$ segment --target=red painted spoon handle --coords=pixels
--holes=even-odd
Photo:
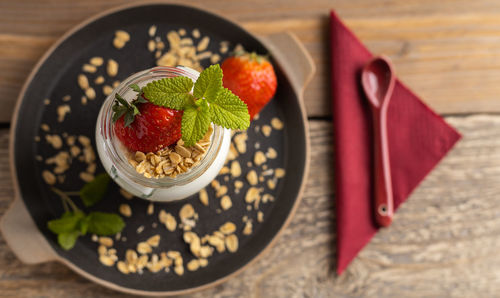
[[[393,199],[391,177],[389,155],[387,131],[387,106],[383,106],[380,108],[372,107],[373,114],[374,136],[374,158],[375,182],[374,186],[375,204],[375,218],[378,224],[385,227],[391,225],[393,214]]]

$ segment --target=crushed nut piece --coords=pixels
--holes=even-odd
[[[156,49],[156,44],[154,40],[149,40],[147,46],[149,52],[154,52]]]
[[[197,39],[198,37],[199,39],[201,35],[199,30],[198,29],[194,29],[192,32],[192,36]]]
[[[201,267],[206,267],[208,264],[208,260],[203,258],[201,258],[200,260],[199,258],[199,263]]]
[[[258,166],[262,165],[263,164],[268,160],[262,151],[257,151],[254,156],[254,163]]]
[[[281,168],[277,168],[275,171],[275,177],[277,178],[281,178],[285,176],[285,170]]]
[[[91,174],[86,172],[81,172],[79,175],[80,179],[88,183],[89,182],[90,182],[95,178],[94,175]]]
[[[134,196],[130,193],[124,189],[120,188],[120,193],[124,198],[129,200],[133,198]]]
[[[236,180],[234,183],[234,185],[235,189],[239,189],[243,187],[243,185],[244,185],[242,181]]]
[[[109,59],[107,65],[107,72],[109,76],[113,77],[117,75],[118,71],[118,64],[115,60],[111,59]]]
[[[242,132],[234,136],[234,141],[237,149],[240,154],[242,154],[246,153],[246,142],[248,138],[247,134],[246,132]]]
[[[241,167],[239,162],[235,160],[231,162],[231,168],[230,173],[231,171],[231,176],[234,178],[239,177],[241,174]]]
[[[167,213],[166,216],[166,220],[165,224],[166,228],[170,231],[175,231],[177,224],[177,223],[174,217],[169,213]]]
[[[284,125],[282,121],[279,118],[275,117],[271,119],[271,126],[275,129],[279,130],[283,129]]]
[[[152,25],[152,27],[151,25],[148,31],[148,35],[151,37],[155,36],[157,28],[156,25]]]
[[[222,225],[219,229],[219,231],[226,235],[228,235],[234,233],[236,230],[236,225],[234,223],[230,222],[226,222],[226,223]]]
[[[112,247],[113,245],[113,239],[109,237],[99,237],[99,243],[105,246],[106,247]]]
[[[69,105],[61,105],[57,107],[58,121],[59,122],[63,122],[67,113],[68,113],[72,110],[71,109]]]
[[[154,204],[152,203],[151,202],[148,206],[147,210],[147,214],[150,215],[152,215],[154,212]]]
[[[252,222],[253,221],[249,220],[245,222],[245,226],[242,233],[245,235],[250,235],[252,232],[252,227],[253,229]]]
[[[95,73],[97,71],[97,67],[93,65],[89,64],[85,64],[82,66],[82,70],[85,72],[91,73]]]
[[[249,185],[257,185],[258,181],[258,177],[256,171],[254,170],[250,170],[252,171],[249,171],[246,177],[247,181],[251,184]]]
[[[148,238],[146,242],[152,247],[158,247],[160,240],[160,235],[156,234],[158,235],[151,236],[153,237]]]
[[[215,64],[219,62],[221,58],[220,55],[216,54],[213,54],[212,56],[211,54],[210,61],[212,64]]]
[[[236,235],[232,234],[225,238],[225,244],[229,252],[233,253],[237,251],[238,249],[238,239]]]
[[[226,195],[222,197],[220,203],[221,207],[223,210],[227,210],[231,208],[232,207],[232,203],[231,198],[227,195]]]
[[[258,211],[257,216],[257,221],[259,222],[263,222],[264,218],[264,215],[262,211]]]
[[[94,89],[90,87],[85,90],[85,94],[88,99],[92,100],[96,98],[96,94]]]
[[[223,185],[224,186],[220,186],[216,191],[216,197],[219,198],[226,194],[228,191],[228,190],[227,186]]]
[[[100,262],[104,265],[109,267],[114,265],[115,264],[115,260],[111,257],[107,255],[100,255],[99,258]]]
[[[276,182],[272,179],[269,179],[267,182],[267,184],[268,188],[273,190],[273,188],[274,190],[276,186]]]
[[[125,274],[129,274],[129,270],[127,265],[126,263],[122,261],[118,261],[117,264],[117,268],[121,273]]]
[[[147,254],[152,252],[152,249],[150,245],[146,242],[139,242],[137,245],[137,249],[136,249],[138,253],[143,254],[141,255]]]
[[[197,51],[200,52],[206,50],[209,44],[210,40],[211,39],[207,36],[206,36],[201,39],[202,40],[198,43],[197,47]]]
[[[58,135],[46,135],[45,137],[47,142],[52,145],[54,149],[59,149],[62,147],[63,143],[61,137]]]
[[[79,76],[78,74],[77,80],[78,84],[82,90],[87,90],[85,89],[89,88],[89,83],[87,78],[84,74],[80,74]]]
[[[184,272],[184,268],[181,264],[181,266],[176,266],[174,267],[174,271],[177,275],[182,276]]]
[[[125,204],[121,204],[119,207],[119,211],[122,215],[126,217],[130,217],[132,214],[132,210],[130,206],[131,205]]]
[[[181,209],[179,212],[179,216],[182,222],[185,219],[192,218],[195,214],[194,209],[191,204],[185,204]]]
[[[255,201],[260,199],[260,189],[259,189],[255,187],[250,187],[247,192],[245,197],[245,201],[248,203],[251,203]]]
[[[50,185],[54,185],[56,183],[56,179],[55,175],[50,172],[51,171],[45,170],[42,173],[42,177],[46,183]]]
[[[104,61],[102,57],[93,57],[89,60],[90,64],[91,64],[98,67],[102,65]]]
[[[209,201],[208,194],[206,190],[207,189],[201,189],[199,193],[199,198],[200,202],[204,205],[207,206],[209,205]]]
[[[112,87],[108,85],[104,85],[102,88],[102,90],[103,94],[107,96],[111,94],[113,92],[113,88]]]

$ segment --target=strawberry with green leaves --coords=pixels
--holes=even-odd
[[[151,82],[141,89],[136,84],[130,87],[139,93],[137,99],[129,103],[118,95],[115,102],[113,119],[115,123],[114,129],[117,136],[127,148],[133,151],[153,152],[170,145],[182,138],[186,146],[192,146],[205,135],[209,128],[211,123],[230,129],[238,129],[243,130],[249,128],[250,120],[247,105],[236,95],[222,86],[223,74],[219,65],[213,65],[203,71],[195,83],[189,77],[180,77],[166,78]]]
[[[224,73],[223,85],[237,95],[247,104],[251,119],[262,110],[262,109],[273,97],[277,88],[277,79],[272,64],[266,58],[255,53],[239,52],[235,56],[227,58],[222,64],[221,67]]]

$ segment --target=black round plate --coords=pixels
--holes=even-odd
[[[235,24],[213,14],[191,7],[167,4],[150,4],[119,9],[89,22],[68,36],[50,53],[35,72],[22,95],[15,124],[14,153],[14,161],[21,197],[39,229],[58,255],[82,270],[88,273],[104,284],[112,284],[125,291],[139,293],[162,294],[193,289],[219,281],[243,267],[263,251],[283,227],[298,199],[306,165],[306,144],[305,125],[297,96],[280,66],[273,60],[278,78],[278,89],[275,97],[248,130],[248,152],[238,158],[243,170],[240,180],[246,183],[240,194],[235,194],[233,184],[228,185],[233,208],[218,213],[219,203],[211,187],[207,187],[210,198],[210,207],[200,205],[197,195],[174,203],[155,203],[155,216],[145,215],[149,201],[138,199],[126,201],[120,194],[116,185],[111,186],[106,198],[89,210],[117,212],[120,204],[129,203],[133,210],[133,216],[126,219],[126,227],[122,234],[128,238],[126,242],[118,241],[114,246],[120,259],[124,258],[125,250],[155,234],[162,234],[160,245],[154,252],[177,250],[182,252],[185,264],[193,257],[182,240],[182,231],[168,232],[162,224],[153,229],[152,224],[158,221],[157,213],[163,209],[177,216],[179,209],[186,203],[191,203],[200,216],[195,231],[200,235],[210,233],[228,220],[238,225],[239,250],[235,253],[216,253],[209,260],[209,265],[194,272],[186,271],[182,277],[172,272],[151,273],[147,270],[142,274],[123,275],[114,267],[105,267],[99,262],[96,250],[98,244],[91,241],[90,236],[81,237],[71,251],[64,251],[58,246],[56,237],[46,227],[47,221],[59,216],[63,211],[59,199],[45,183],[41,176],[42,171],[54,167],[36,159],[40,155],[44,160],[59,152],[44,140],[47,134],[85,135],[91,137],[95,149],[94,131],[98,111],[105,97],[99,87],[96,88],[97,98],[86,105],[81,104],[80,99],[83,93],[77,84],[77,76],[82,72],[81,67],[92,57],[114,58],[119,64],[119,72],[115,80],[121,80],[133,73],[156,65],[154,55],[147,50],[148,28],[153,24],[158,26],[158,33],[165,42],[166,32],[183,28],[189,33],[197,27],[203,36],[210,36],[209,50],[217,53],[220,41],[230,41],[231,47],[239,43],[249,50],[264,53],[269,52],[256,38]],[[265,186],[265,193],[272,194],[276,198],[273,202],[262,204],[259,209],[264,212],[264,222],[258,224],[255,210],[248,211],[244,196],[249,186],[245,178],[246,172],[257,166],[247,167],[259,145],[262,152],[271,146],[279,152],[278,158],[267,162],[269,168],[285,168],[287,173],[273,191]],[[65,180],[58,188],[69,191],[80,189],[84,183],[78,176],[86,166],[75,158],[69,171],[65,173]],[[269,124],[271,117],[279,117],[285,124],[284,130],[273,130],[271,137],[266,137],[255,129],[255,125]],[[118,50],[111,43],[117,29],[123,29],[130,33],[131,39],[124,49]],[[70,104],[71,111],[62,123],[57,121],[57,105]],[[244,214],[253,220],[253,234],[248,236],[242,235]],[[97,73],[88,75],[91,82],[100,74],[105,74],[105,67],[100,67]],[[68,102],[61,101],[64,95],[70,95],[72,99]],[[49,133],[41,129],[43,123],[50,127]],[[226,184],[223,176],[218,176],[219,183]],[[137,234],[139,226],[145,226],[144,232]],[[104,171],[99,163],[97,174]],[[45,98],[50,99],[50,104],[44,105]],[[208,59],[202,66],[209,66]],[[41,141],[34,141],[38,135]]]

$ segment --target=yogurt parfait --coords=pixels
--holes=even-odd
[[[99,113],[96,128],[96,141],[99,157],[107,172],[122,188],[134,195],[146,199],[157,201],[171,201],[185,198],[199,191],[214,179],[224,164],[229,150],[231,134],[230,129],[245,129],[249,127],[250,118],[246,104],[229,90],[222,87],[222,71],[219,65],[212,65],[201,73],[185,67],[157,67],[137,73],[124,80],[104,102]]]

